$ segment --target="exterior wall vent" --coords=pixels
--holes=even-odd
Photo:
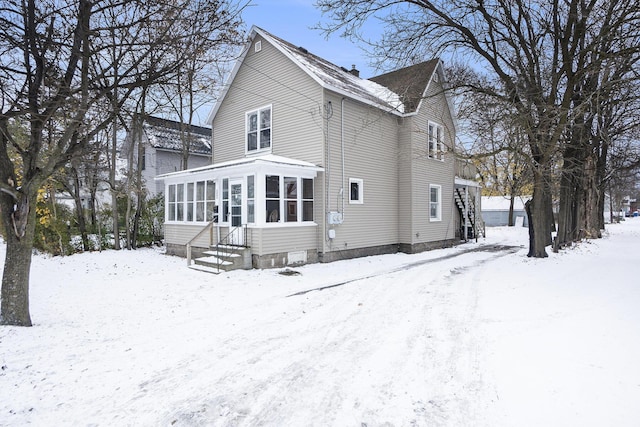
[[[255,45],[254,49],[256,53],[261,51],[261,41],[257,41],[255,44]]]

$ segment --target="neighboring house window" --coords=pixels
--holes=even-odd
[[[313,221],[313,179],[302,178],[302,200],[303,206],[302,213],[303,215],[302,220],[305,221]]]
[[[428,127],[428,157],[441,160],[443,159],[443,154],[445,149],[443,135],[443,127],[435,123],[429,122]]]
[[[429,185],[430,196],[429,216],[431,221],[441,221],[441,185]]]
[[[246,130],[247,134],[246,141],[246,146],[247,152],[254,152],[271,149],[271,105],[260,109],[249,112],[246,115]]]
[[[267,175],[265,180],[266,192],[266,222],[279,222],[280,216],[280,176]]]
[[[349,178],[349,204],[363,204],[363,180],[361,179]]]
[[[247,223],[255,223],[255,179],[254,175],[248,175],[247,178]]]
[[[141,164],[140,168],[143,172],[146,168],[146,155],[143,153],[141,156]]]

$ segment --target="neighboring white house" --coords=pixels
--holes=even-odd
[[[486,226],[507,226],[509,223],[510,198],[503,196],[482,196],[481,201],[481,206],[482,218]],[[513,217],[513,224],[528,227],[528,220],[525,208],[525,204],[530,198],[530,196],[517,196],[514,198]]]
[[[475,213],[479,186],[471,175],[456,171],[464,171],[455,156],[456,117],[447,93],[443,66],[438,58],[367,80],[359,77],[357,70],[339,67],[259,28],[252,27],[247,44],[210,115],[213,151],[211,165],[161,175],[166,195],[165,241],[168,253],[191,256],[191,251],[205,256],[198,261],[203,264],[221,263],[222,252],[205,252],[214,244],[244,248],[241,266],[263,268],[310,262],[326,262],[353,257],[401,251],[410,253],[454,244],[476,234],[479,220]]]
[[[152,116],[148,116],[144,121],[142,128],[142,137],[144,149],[144,154],[142,158],[142,176],[146,183],[149,196],[164,192],[164,183],[155,181],[155,177],[162,174],[183,170],[182,162],[183,142],[188,140],[189,148],[188,168],[200,167],[211,163],[211,129],[187,124]]]

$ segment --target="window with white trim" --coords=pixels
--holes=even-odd
[[[293,176],[265,175],[265,199],[266,215],[265,219],[266,223],[281,222],[291,223],[294,222],[313,222],[313,179],[304,178]]]
[[[271,105],[257,110],[251,111],[246,113],[246,149],[247,153],[263,151],[271,149]]]
[[[255,175],[248,175],[247,178],[247,223],[255,223]]]
[[[213,220],[217,215],[216,194],[215,181],[209,180],[206,181],[205,198],[205,203],[206,221],[208,222]]]
[[[224,178],[222,185],[222,217],[220,222],[228,222],[229,206],[229,178]]]
[[[194,221],[194,191],[195,183],[187,183],[186,199],[187,203],[186,208],[186,216],[185,220],[189,222]]]
[[[280,218],[280,177],[276,175],[267,175],[265,179],[266,197],[266,222],[279,222]]]
[[[303,206],[302,211],[302,221],[313,221],[313,192],[314,194],[313,185],[313,179],[302,178],[302,202]]]
[[[208,180],[168,185],[167,192],[168,196],[167,203],[167,221],[203,222],[213,220],[217,213],[215,183],[214,181]]]
[[[349,204],[363,204],[363,179],[351,178],[349,180]]]
[[[284,177],[285,210],[286,214],[284,217],[286,222],[294,222],[298,221],[298,194],[297,177]]]
[[[167,202],[167,221],[175,221],[176,217],[176,185],[169,185],[167,191],[168,195]]]
[[[429,187],[429,217],[431,221],[441,221],[441,213],[442,209],[441,196],[441,185],[430,184]]]
[[[444,140],[444,136],[443,127],[440,125],[429,121],[428,126],[428,157],[441,160],[443,159],[443,154],[445,150]]]

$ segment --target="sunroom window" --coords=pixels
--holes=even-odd
[[[266,222],[279,222],[280,216],[280,186],[279,181],[281,177],[272,175],[267,175],[265,180],[266,190]]]
[[[246,127],[247,131],[246,146],[247,152],[254,152],[271,149],[271,105],[257,110],[251,111],[246,114]]]
[[[266,196],[265,204],[266,210],[266,216],[265,220],[267,223],[276,222],[308,222],[313,221],[313,179],[285,176],[271,175],[267,175],[265,180]]]

